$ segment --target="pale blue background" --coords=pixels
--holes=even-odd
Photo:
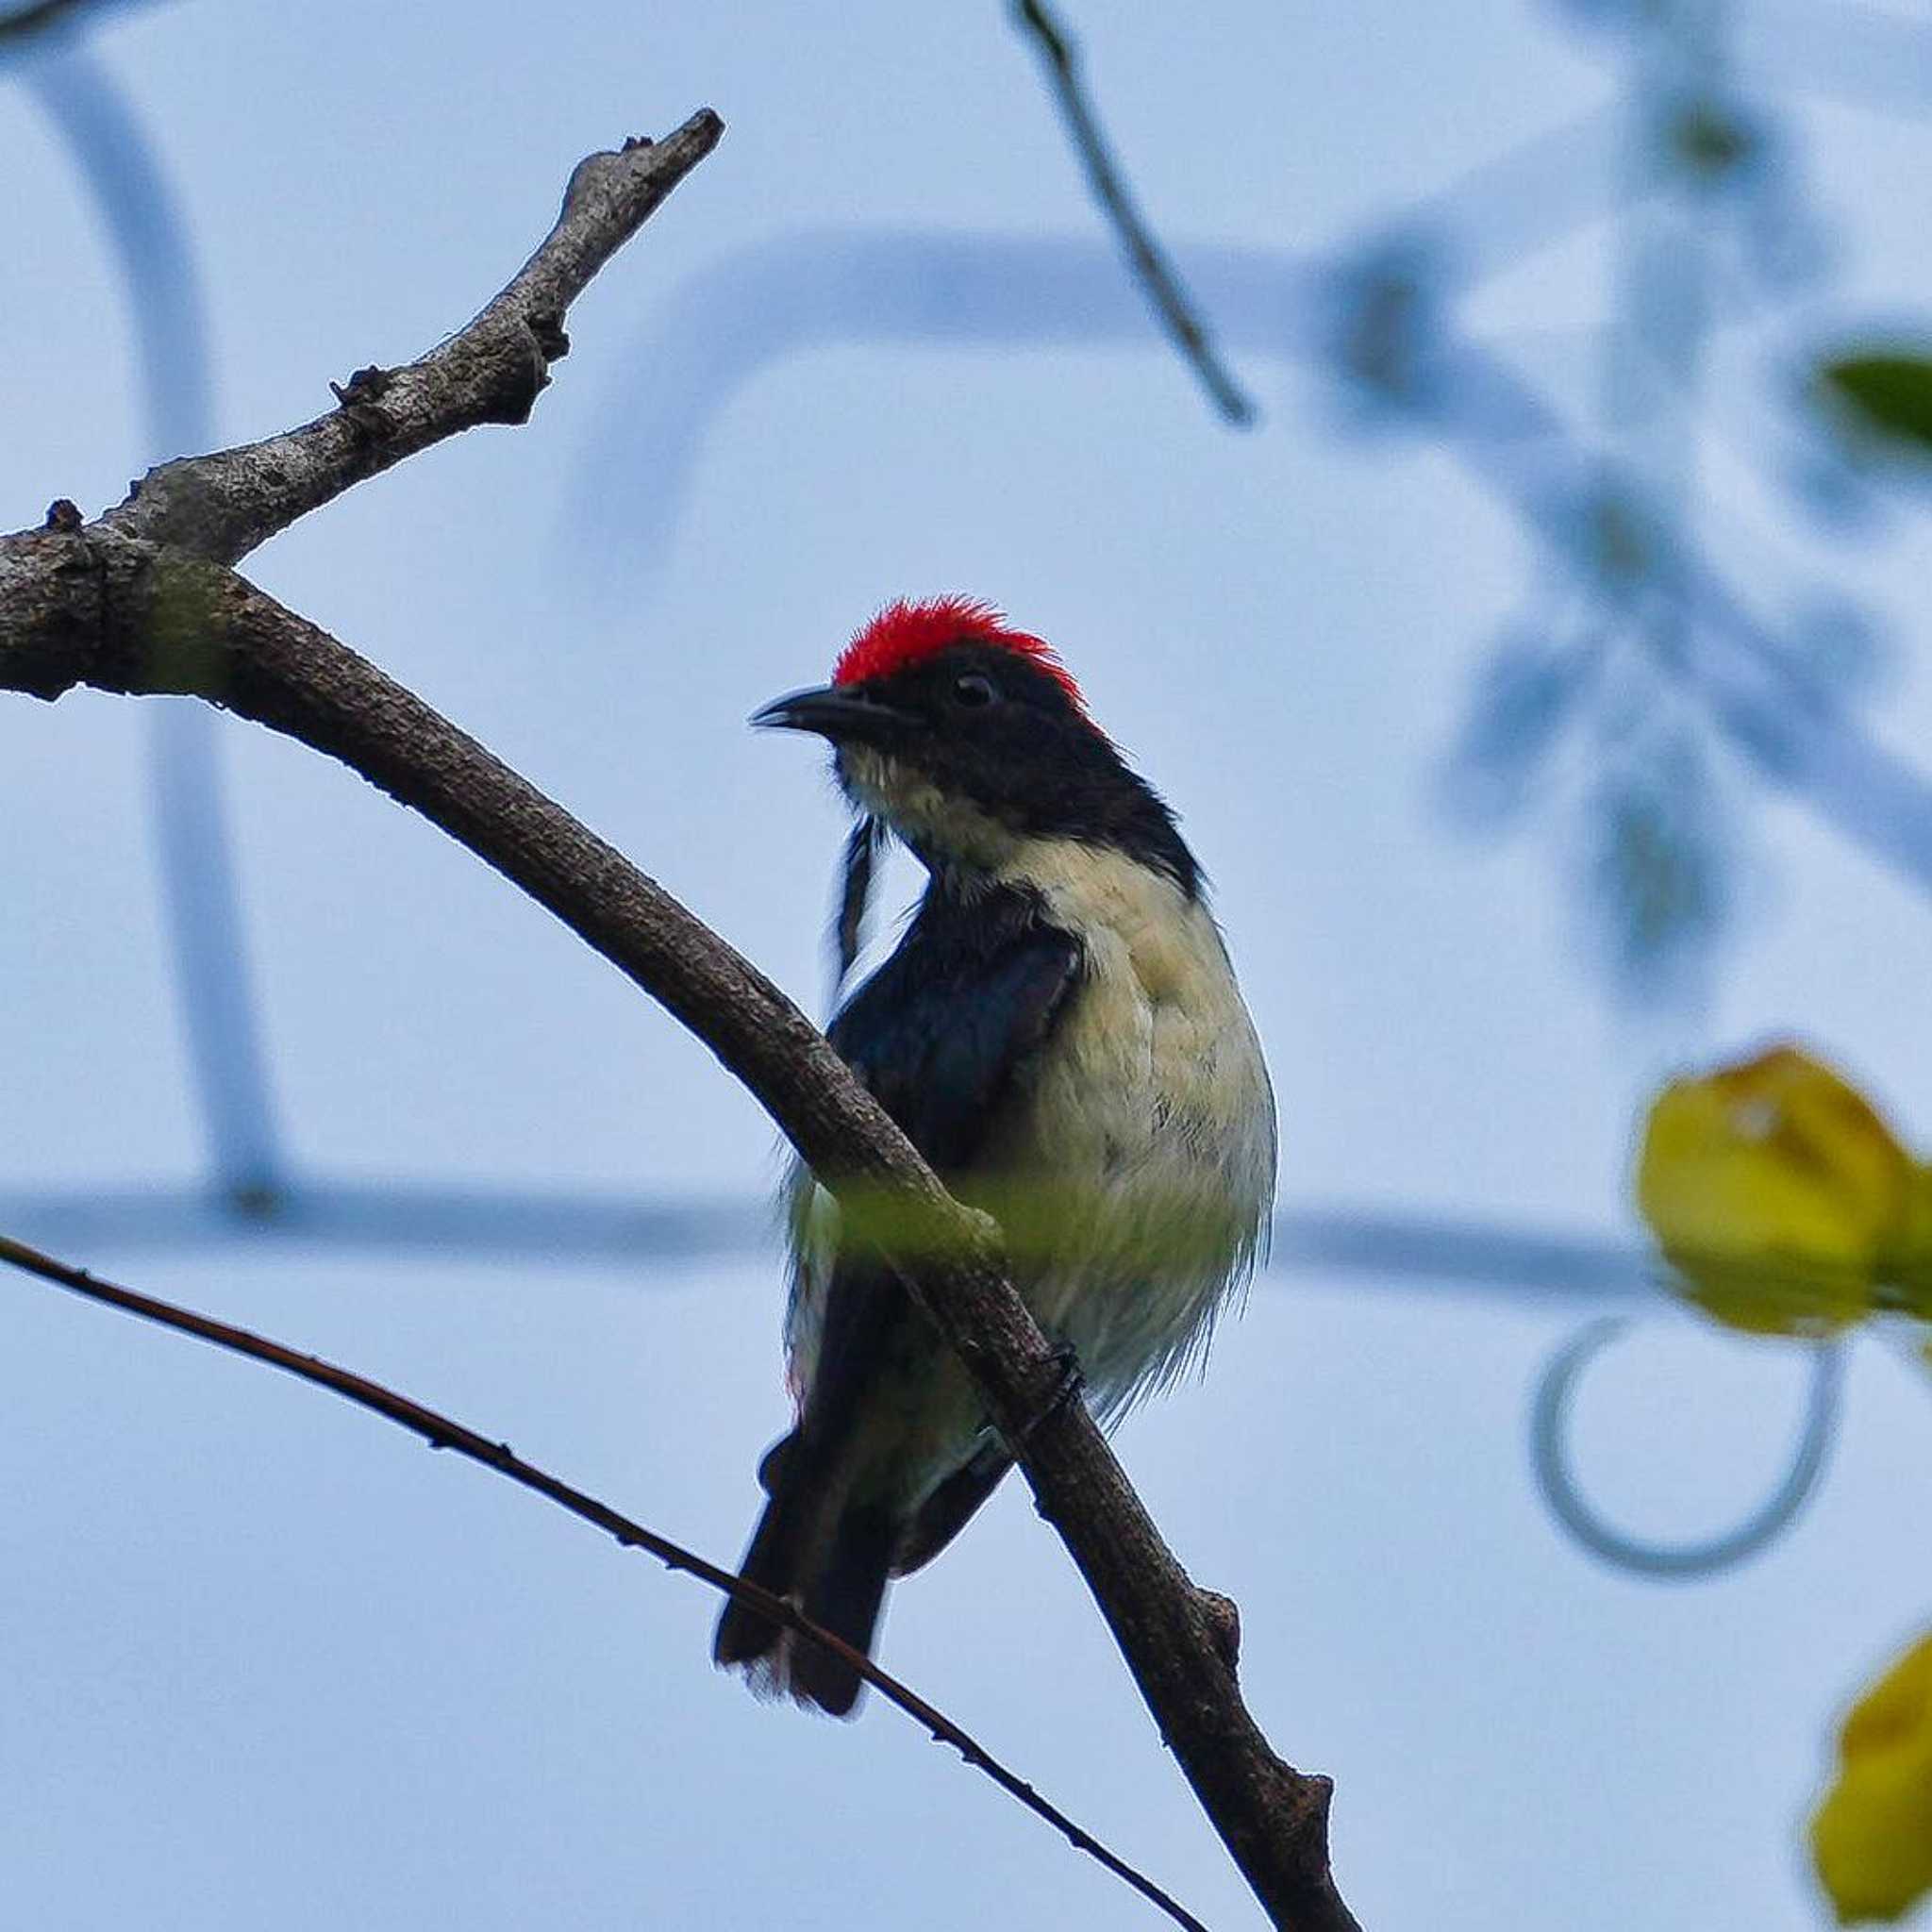
[[[695,375],[645,358],[731,252],[813,227],[872,225],[1095,242],[1095,219],[1025,48],[997,5],[662,8],[271,8],[192,0],[118,15],[93,43],[160,148],[203,266],[221,439],[259,435],[327,406],[326,379],[418,352],[479,307],[541,234],[579,154],[715,105],[726,140],[572,314],[573,351],[527,429],[473,434],[354,492],[254,557],[256,578],[403,678],[628,851],[815,1009],[839,810],[808,749],[742,728],[757,703],[821,675],[848,629],[897,592],[985,593],[1059,644],[1101,719],[1174,799],[1209,870],[1281,1094],[1284,1204],[1399,1208],[1629,1238],[1624,1174],[1636,1109],[1666,1067],[1800,1028],[1932,1138],[1926,899],[1787,800],[1748,786],[1742,925],[1702,1004],[1628,1014],[1579,950],[1560,821],[1486,845],[1445,828],[1436,781],[1480,650],[1543,570],[1517,524],[1426,440],[1356,436],[1318,375],[1238,357],[1266,420],[1231,435],[1166,349],[827,344],[755,368],[704,420],[669,524],[635,399]],[[22,1927],[1096,1926],[1157,1922],[1110,1880],[882,1706],[848,1728],[758,1707],[705,1660],[713,1600],[520,1493],[315,1393],[13,1277],[0,1280],[0,1917]],[[1574,1311],[1534,1299],[1276,1272],[1195,1384],[1124,1429],[1122,1454],[1187,1564],[1243,1605],[1249,1699],[1285,1754],[1337,1777],[1336,1864],[1366,1927],[1788,1930],[1819,1923],[1796,1843],[1841,1703],[1932,1611],[1932,1405],[1924,1380],[1872,1343],[1855,1353],[1842,1441],[1818,1506],[1770,1555],[1717,1583],[1658,1588],[1595,1569],[1541,1513],[1523,1452],[1526,1391]],[[778,1170],[770,1125],[698,1045],[549,919],[430,828],[306,750],[225,724],[221,735],[281,1122],[295,1158],[330,1172],[751,1200]],[[717,1557],[735,1557],[755,1506],[754,1461],[781,1423],[775,1257],[648,1268],[465,1262],[231,1244],[208,1254],[107,1248],[72,1257],[395,1381]],[[1336,245],[1518,142],[1615,99],[1620,50],[1544,9],[1362,6],[1080,9],[1095,89],[1147,207],[1170,240],[1300,252]],[[85,695],[2,706],[6,1189],[193,1180],[204,1158],[161,938],[137,704]],[[1016,1487],[891,1609],[884,1658],[1219,1928],[1258,1916],[1173,1771],[1078,1581]],[[124,289],[70,158],[28,92],[0,75],[2,525],[35,523],[57,493],[99,509],[152,459]],[[1798,1363],[1674,1320],[1644,1329],[1589,1385],[1579,1445],[1605,1506],[1658,1535],[1721,1525],[1767,1484],[1798,1403]],[[1926,522],[1820,541],[1770,481],[1790,425],[1775,362],[1810,310],[1724,347],[1704,496],[1716,554],[1770,603],[1817,558],[1893,615],[1898,666],[1874,729],[1924,758],[1932,689],[1919,666]],[[1795,8],[1760,42],[1838,258],[1818,318],[1912,311],[1932,286],[1922,125],[1787,89],[1816,70]],[[1489,282],[1465,313],[1564,399],[1587,405],[1611,255],[1598,225]],[[699,315],[724,353],[756,317]]]

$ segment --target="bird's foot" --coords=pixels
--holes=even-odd
[[[1068,1406],[1081,1398],[1085,1388],[1085,1378],[1075,1351],[1071,1343],[1061,1341],[1053,1348],[1051,1358],[1055,1374],[1054,1383],[1031,1417],[1021,1426],[1014,1440],[1014,1447],[1021,1448],[1031,1440],[1038,1430]]]

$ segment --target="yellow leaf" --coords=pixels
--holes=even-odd
[[[1811,1822],[1810,1834],[1815,1868],[1841,1924],[1897,1920],[1932,1888],[1932,1634],[1927,1634],[1904,1655],[1853,1707],[1840,1733],[1839,1774]]]
[[[1757,1332],[1791,1332],[1840,1326],[1871,1309],[1874,1280],[1892,1270],[1916,1216],[1917,1168],[1884,1122],[1857,1091],[1831,1068],[1791,1045],[1781,1045],[1731,1067],[1670,1083],[1652,1105],[1638,1167],[1637,1204],[1666,1253],[1686,1277],[1687,1291],[1708,1313],[1732,1325]]]
[[[1892,1280],[1898,1293],[1896,1305],[1922,1321],[1932,1321],[1932,1168],[1920,1164],[1914,1174],[1911,1199]]]

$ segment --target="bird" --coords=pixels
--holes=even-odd
[[[828,1041],[957,1198],[1000,1223],[1012,1280],[1103,1426],[1203,1357],[1215,1318],[1240,1296],[1264,1242],[1274,1191],[1277,1127],[1270,1075],[1198,866],[1170,809],[1093,721],[1080,689],[1053,648],[979,599],[945,596],[888,604],[839,653],[829,684],[791,693],[755,713],[752,724],[827,740],[835,776],[856,816],[838,930],[841,969],[850,968],[878,844],[896,838],[924,867],[924,891],[893,952],[838,1008]],[[784,1338],[797,1420],[758,1466],[766,1501],[740,1572],[870,1657],[890,1580],[918,1571],[950,1543],[1013,1465],[1013,1450],[991,1427],[961,1364],[852,1219],[801,1164],[788,1183],[791,1280]],[[852,1665],[741,1598],[731,1600],[715,1628],[714,1660],[743,1671],[755,1690],[843,1717],[857,1707],[863,1682]]]

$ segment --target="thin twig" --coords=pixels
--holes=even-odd
[[[133,1248],[150,1253],[210,1253],[235,1244],[269,1241],[336,1252],[392,1252],[429,1248],[498,1262],[537,1256],[566,1265],[622,1259],[627,1270],[768,1252],[771,1234],[769,1205],[740,1197],[694,1193],[659,1194],[391,1177],[368,1180],[305,1166],[291,1173],[270,1197],[240,1201],[204,1185],[137,1179],[122,1185],[0,1186],[0,1219],[54,1246]],[[1264,1267],[1276,1273],[1347,1274],[1373,1287],[1432,1284],[1536,1307],[1655,1301],[1665,1287],[1650,1250],[1634,1241],[1558,1234],[1544,1228],[1310,1203],[1275,1215]]]
[[[509,1447],[367,1377],[246,1330],[100,1278],[1,1234],[0,1261],[100,1304],[107,1305],[291,1374],[368,1410],[421,1437],[433,1449],[447,1450],[493,1471],[610,1535],[624,1547],[643,1549],[666,1565],[753,1607],[841,1658],[891,1702],[1029,1809],[1190,1932],[1207,1929],[1168,1893],[1101,1843],[996,1758],[952,1719],[834,1634],[809,1620],[790,1601],[724,1569],[517,1456]]]
[[[1173,266],[1138,208],[1083,89],[1078,70],[1078,46],[1042,0],[1014,0],[1013,19],[1035,40],[1071,140],[1086,172],[1091,191],[1113,227],[1134,273],[1179,353],[1193,370],[1224,421],[1244,427],[1257,419],[1255,404],[1223,365]]]

